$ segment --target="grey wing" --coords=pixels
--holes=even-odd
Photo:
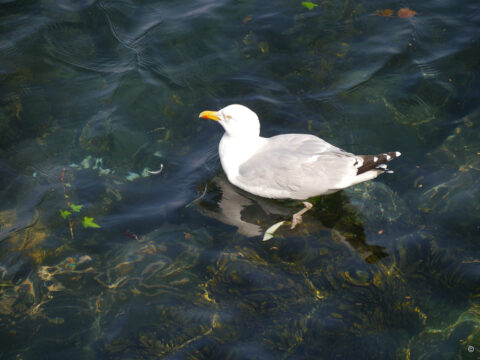
[[[299,138],[287,138],[293,135],[283,135],[276,138],[274,143],[269,143],[250,159],[240,166],[238,180],[239,186],[250,192],[265,197],[303,199],[322,194],[326,194],[338,190],[346,177],[355,177],[357,169],[354,165],[356,161],[355,155],[346,152],[314,136],[303,135]]]
[[[285,134],[276,136],[267,139],[267,147],[270,149],[282,150],[312,155],[328,151],[335,151],[344,152],[343,150],[313,135],[305,134]]]

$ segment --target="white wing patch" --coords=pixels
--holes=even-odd
[[[312,156],[305,161],[305,163],[312,163],[318,160],[319,156],[320,155],[316,155]]]

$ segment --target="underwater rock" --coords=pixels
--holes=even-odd
[[[0,151],[6,148],[18,138],[18,134],[11,125],[12,120],[6,113],[5,109],[0,108],[0,132],[2,135],[0,138]]]
[[[110,254],[108,267],[95,278],[108,294],[119,297],[117,301],[106,298],[102,301],[112,303],[112,308],[105,308],[100,321],[105,331],[104,336],[99,338],[98,343],[102,353],[111,355],[129,352],[132,335],[138,342],[135,351],[149,357],[154,356],[172,354],[184,351],[190,353],[197,343],[213,336],[214,330],[220,326],[214,303],[206,301],[202,295],[202,277],[194,269],[198,265],[201,249],[208,245],[212,239],[203,229],[193,230],[183,226],[167,226],[132,240],[118,252]]]
[[[441,328],[437,328],[429,327],[412,339],[405,351],[405,355],[413,359],[452,359],[456,358],[467,359],[477,359],[480,352],[480,305],[476,301],[469,309],[464,312],[452,323],[448,323]]]
[[[114,141],[108,120],[104,119],[102,114],[97,114],[94,118],[89,121],[83,128],[79,139],[79,143],[82,149],[97,156],[101,156],[112,151],[114,145]]]
[[[424,169],[420,167],[418,178],[413,184],[414,188],[406,196],[425,219],[425,223],[434,223],[456,234],[460,233],[473,238],[473,234],[478,232],[478,220],[476,216],[480,211],[480,204],[477,200],[480,194],[480,184],[477,179],[480,172],[480,157],[477,151],[478,137],[478,125],[470,119],[477,117],[477,112],[461,119],[461,123],[451,133],[441,145],[428,154],[426,158],[428,162]]]
[[[407,221],[409,212],[407,207],[404,201],[397,192],[387,185],[379,181],[367,181],[346,189],[344,191],[348,197],[349,201],[354,207],[358,209],[359,214],[370,223],[380,228],[383,226],[388,226],[392,223],[399,221],[403,217],[402,221]],[[389,176],[387,174],[383,176]]]

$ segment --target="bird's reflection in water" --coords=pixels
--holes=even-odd
[[[248,237],[262,236],[271,225],[283,220],[289,220],[297,208],[292,207],[293,201],[281,201],[262,198],[248,193],[232,185],[223,174],[217,176],[207,184],[207,194],[198,204],[200,212],[223,223],[237,227],[239,233]],[[351,249],[357,251],[361,258],[368,263],[374,263],[388,255],[384,247],[376,245],[369,245],[366,241],[364,229],[357,209],[349,203],[347,196],[342,192],[338,192],[331,195],[319,197],[313,200],[315,204],[314,209],[304,217],[304,222],[293,230],[287,225],[281,226],[275,233],[276,238],[288,241],[287,237],[312,235],[319,232],[326,231],[330,232],[333,241],[341,242]]]

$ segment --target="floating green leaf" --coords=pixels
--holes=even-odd
[[[70,206],[72,210],[72,211],[76,212],[80,212],[80,211],[83,206],[84,205],[76,205],[72,203]]]
[[[63,220],[64,219],[68,218],[66,217],[71,214],[71,212],[67,210],[62,210],[60,209],[59,211],[61,216],[62,216]]]
[[[310,2],[302,2],[301,5],[305,7],[309,10],[312,10],[313,8],[318,6],[318,4]]]
[[[82,221],[83,226],[86,228],[90,227],[95,228],[100,228],[100,225],[96,224],[93,220],[95,219],[92,217],[86,217],[86,215]]]

